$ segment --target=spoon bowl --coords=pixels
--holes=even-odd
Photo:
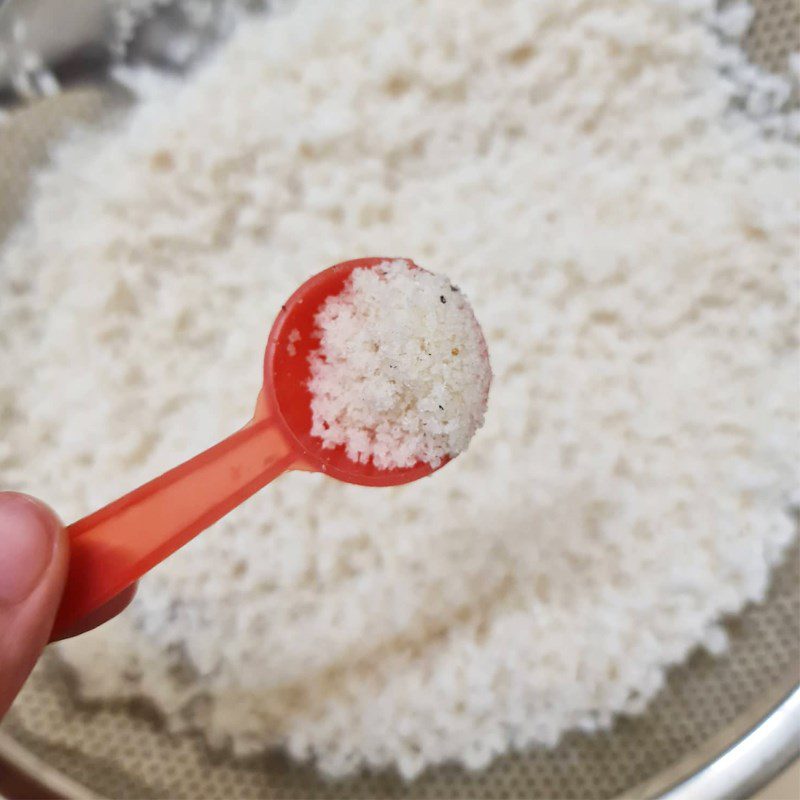
[[[407,468],[379,469],[371,462],[357,463],[348,457],[344,447],[323,448],[321,439],[311,436],[312,419],[311,406],[312,395],[308,387],[310,376],[310,354],[319,348],[315,320],[316,314],[326,299],[341,292],[348,277],[356,269],[372,268],[391,259],[383,257],[367,257],[343,262],[318,273],[299,287],[282,308],[271,329],[264,359],[264,413],[274,412],[282,425],[285,433],[301,460],[302,468],[320,472],[345,482],[367,486],[395,486],[411,482],[431,474],[435,469],[421,461]],[[440,469],[449,459],[445,459],[435,468]]]

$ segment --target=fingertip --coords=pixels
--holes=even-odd
[[[0,717],[4,713],[29,674],[48,639],[66,580],[68,557],[68,543],[66,533],[57,515],[46,505],[27,495],[15,492],[2,492],[0,496]]]
[[[0,603],[11,606],[21,603],[34,592],[42,581],[52,581],[63,577],[62,573],[66,563],[66,552],[63,525],[53,510],[43,503],[27,495],[16,492],[2,492],[0,496]]]

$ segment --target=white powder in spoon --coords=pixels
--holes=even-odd
[[[311,355],[312,435],[321,438],[325,447],[344,445],[351,460],[366,463],[371,459],[379,469],[409,467],[420,461],[436,466],[464,450],[483,422],[491,376],[486,346],[473,312],[464,295],[444,277],[416,268],[401,258],[353,271],[341,293],[327,299],[316,318],[321,346]]]

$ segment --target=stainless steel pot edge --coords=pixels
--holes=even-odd
[[[40,758],[22,746],[7,733],[0,728],[0,767],[8,765],[16,775],[15,790],[17,784],[21,784],[27,796],[64,798],[70,800],[102,800],[100,795],[94,793],[84,786],[54,769]],[[6,797],[10,789],[0,783],[0,798]]]
[[[620,795],[616,800],[743,800],[750,797],[800,756],[800,688],[795,669],[768,696],[751,707],[704,746],[652,778]]]

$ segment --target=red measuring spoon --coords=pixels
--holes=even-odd
[[[311,395],[307,387],[310,371],[308,355],[320,344],[314,334],[316,312],[327,297],[340,293],[348,276],[356,268],[371,268],[390,259],[375,257],[342,262],[310,278],[290,298],[279,313],[270,332],[265,353],[263,386],[257,401],[254,417],[246,426],[214,446],[68,527],[70,558],[66,587],[50,638],[57,639],[77,623],[286,470],[317,471],[346,482],[368,486],[391,486],[412,482],[435,471],[422,461],[409,468],[386,470],[349,460],[343,447],[323,450],[321,440],[311,436]]]

